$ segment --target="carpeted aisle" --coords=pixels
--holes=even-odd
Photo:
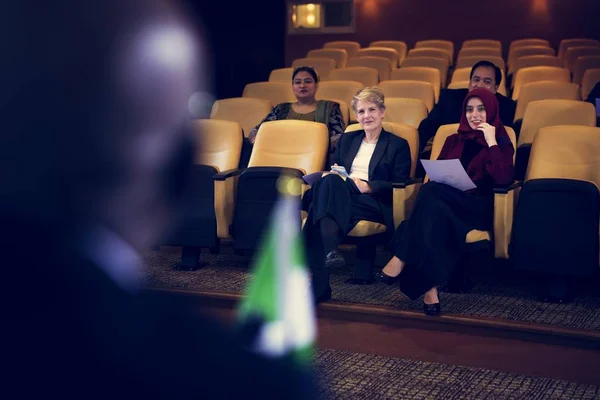
[[[560,399],[600,399],[600,387],[544,378],[531,377],[483,369],[416,361],[340,351],[322,349],[317,351],[315,358],[317,375],[324,399],[397,399],[410,400],[441,399],[470,400],[537,399],[541,400]]]
[[[463,294],[441,293],[442,308],[444,313],[472,317],[484,317],[502,320],[528,322],[585,330],[600,330],[600,293],[597,282],[592,279],[587,287],[582,287],[574,300],[566,304],[549,304],[540,302],[533,292],[533,282],[515,277],[503,271],[475,271],[473,275],[474,286],[470,293]],[[159,251],[152,252],[146,256],[148,269],[144,271],[143,281],[150,287],[213,291],[231,293],[242,293],[251,276],[248,265],[249,258],[230,254],[203,254],[201,258],[209,264],[194,272],[185,272],[175,271],[171,268],[178,262],[180,255],[179,247],[162,247]],[[421,312],[422,304],[420,300],[412,301],[399,292],[397,288],[378,283],[366,286],[349,285],[343,282],[352,275],[351,254],[346,254],[349,263],[345,268],[332,271],[331,282],[333,290],[332,302],[354,303],[386,306],[404,310]],[[383,265],[389,256],[382,251],[378,256],[378,265]]]

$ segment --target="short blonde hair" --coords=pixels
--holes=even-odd
[[[364,101],[373,103],[377,105],[381,110],[385,110],[385,102],[384,104],[385,97],[383,92],[381,88],[377,86],[371,87],[365,87],[357,92],[353,97],[351,102],[351,106],[352,110],[356,113],[356,109],[358,101]]]

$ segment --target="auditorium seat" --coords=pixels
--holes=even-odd
[[[199,259],[201,248],[209,248],[214,251],[218,248],[220,239],[229,238],[229,226],[232,222],[235,194],[235,175],[230,180],[220,179],[219,174],[226,176],[231,172],[237,170],[240,158],[242,143],[242,129],[239,123],[230,121],[211,119],[201,119],[193,122],[193,126],[198,145],[195,154],[195,165],[191,175],[190,189],[186,192],[183,215],[176,227],[168,236],[164,244],[182,246],[182,252],[181,261],[177,268],[185,270],[194,270],[201,266]]]
[[[348,60],[348,54],[346,50],[335,48],[326,48],[324,49],[318,49],[312,50],[308,52],[306,57],[313,58],[328,58],[333,59],[336,63],[335,68],[345,68]]]
[[[435,102],[435,96],[433,86],[428,82],[404,80],[387,80],[379,83],[379,86],[382,90],[386,98],[409,98],[422,100],[426,106],[429,113],[432,109]]]
[[[515,121],[523,118],[527,106],[530,102],[538,100],[550,99],[581,100],[579,85],[573,83],[549,81],[540,81],[525,84],[522,86],[520,96],[518,101],[514,119]]]
[[[471,69],[474,65],[480,61],[487,61],[491,62],[501,69],[504,76],[506,68],[504,58],[497,56],[480,56],[476,55],[474,56],[464,56],[458,58],[455,66],[455,70],[467,68]]]
[[[379,47],[392,48],[397,50],[399,57],[398,61],[398,65],[400,65],[406,56],[407,52],[407,46],[405,42],[401,41],[387,40],[381,41],[375,41],[370,43],[369,47]]]
[[[565,68],[540,66],[538,67],[529,67],[520,69],[516,74],[514,80],[514,87],[512,95],[512,100],[518,100],[522,85],[533,82],[542,81],[546,81],[571,82],[569,71]]]
[[[574,71],[576,61],[579,57],[590,56],[600,56],[600,46],[580,46],[582,47],[576,46],[578,47],[569,47],[566,54],[566,65],[569,71],[572,72]]]
[[[522,57],[529,56],[541,55],[550,56],[555,56],[555,52],[552,48],[544,46],[534,46],[530,47],[522,47],[515,49],[509,54],[508,63],[508,74],[510,75],[516,72],[516,69],[514,68],[514,64],[516,60]],[[558,65],[561,67],[564,65]]]
[[[432,39],[428,40],[420,40],[415,43],[415,48],[440,48],[446,50],[450,55],[450,59],[451,65],[453,65],[454,53],[454,42],[447,40],[443,40]]]
[[[537,273],[537,287],[546,287],[543,296],[550,300],[568,300],[572,294],[570,285],[573,276],[588,279],[597,274],[599,257],[599,210],[600,160],[600,128],[592,127],[563,125],[540,128],[533,140],[530,162],[516,209],[512,231],[511,258],[516,270]]]
[[[470,80],[464,80],[458,81],[453,79],[447,88],[450,89],[458,89],[469,88],[470,84]],[[506,87],[505,86],[504,82],[501,82],[498,86],[497,92],[505,96],[507,95]]]
[[[592,127],[596,126],[596,115],[595,108],[592,104],[581,101],[552,99],[540,100],[530,102],[525,111],[517,147],[516,180],[523,180],[529,159],[532,144],[539,129],[550,126],[561,125],[579,125]]]
[[[242,97],[264,99],[270,101],[273,107],[280,103],[297,101],[294,95],[291,83],[277,82],[258,82],[256,83],[250,83],[246,85],[243,91]]]
[[[378,81],[389,79],[392,69],[392,62],[388,58],[372,56],[362,56],[360,57],[354,57],[349,60],[348,59],[347,68],[356,67],[362,67],[373,68],[378,71]]]
[[[519,70],[523,68],[539,66],[564,67],[564,62],[559,58],[555,56],[545,55],[530,55],[526,56],[523,56],[515,59],[508,73],[509,75],[515,73]]]
[[[447,50],[439,48],[435,48],[419,47],[421,48],[416,48],[409,50],[407,56],[408,58],[415,57],[433,57],[444,58],[448,60],[449,65],[453,65],[452,55]]]
[[[465,57],[475,57],[473,56],[482,57],[502,57],[501,51],[499,48],[481,47],[470,47],[468,48],[462,48],[459,52],[457,58],[459,59]]]
[[[272,70],[269,76],[268,82],[284,82],[290,84],[291,84],[292,80],[292,76],[294,68],[289,67],[291,68],[281,68]]]
[[[523,39],[513,40],[509,46],[509,53],[516,48],[534,46],[541,46],[550,47],[550,44],[548,40],[539,38],[525,38]]]
[[[572,82],[576,84],[581,84],[582,82],[585,71],[589,69],[600,68],[600,55],[596,56],[584,56],[577,58],[575,64],[573,73]]]
[[[379,80],[379,73],[377,69],[368,67],[349,67],[347,68],[341,68],[335,69],[330,72],[329,79],[331,81],[356,81],[361,83],[365,86],[374,86],[378,84]]]
[[[211,119],[216,119],[232,121],[239,123],[246,137],[253,128],[261,122],[272,109],[272,105],[270,101],[264,99],[247,97],[241,97],[239,98],[231,98],[218,100],[213,104],[210,116]],[[286,84],[291,86],[289,82]]]
[[[336,67],[336,63],[333,59],[329,58],[308,57],[306,58],[295,59],[292,63],[292,69],[299,67],[306,66],[312,67],[317,73],[319,80],[326,80],[332,70]]]
[[[571,47],[591,46],[600,47],[600,41],[595,39],[583,38],[573,38],[569,39],[562,39],[559,45],[558,55],[563,61],[567,62],[567,50]]]
[[[393,70],[390,77],[390,80],[406,80],[421,81],[430,83],[434,89],[435,101],[437,104],[441,88],[441,82],[440,73],[438,69],[427,67],[404,67]]]
[[[590,69],[585,72],[583,76],[581,86],[581,91],[582,97],[585,101],[592,90],[597,83],[600,82],[600,68],[593,68],[595,69]]]
[[[408,57],[404,59],[401,67],[429,67],[438,69],[440,72],[441,85],[443,89],[446,87],[449,64],[447,59],[436,57]]]
[[[399,55],[397,50],[391,48],[381,47],[369,47],[358,50],[351,58],[358,57],[371,57],[369,56],[378,57],[382,57],[388,59],[391,63],[393,69],[398,68],[399,64]],[[349,67],[353,65],[348,64]]]
[[[349,57],[351,57],[361,48],[360,43],[353,41],[331,41],[324,44],[323,48],[328,49],[342,49],[346,51]]]
[[[410,98],[401,98],[387,97],[387,95],[385,100],[386,108],[385,121],[395,123],[409,125],[417,128],[423,119],[427,118],[428,112],[427,107],[422,100]]]
[[[350,80],[327,80],[329,81],[320,82],[316,95],[316,99],[339,99],[344,101],[348,105],[350,114],[349,117],[349,121],[356,121],[356,116],[354,112],[350,107],[353,96],[366,85],[362,82]]]
[[[467,40],[463,41],[461,48],[485,47],[488,48],[496,48],[500,50],[502,49],[502,45],[500,41],[496,40],[484,39],[470,39],[472,40]]]

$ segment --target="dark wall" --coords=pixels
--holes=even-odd
[[[511,40],[527,37],[538,37],[548,39],[553,47],[557,48],[559,41],[564,38],[577,37],[587,37],[600,39],[600,0],[455,0],[451,1],[437,0],[356,0],[357,17],[357,30],[356,34],[320,35],[289,35],[286,41],[286,66],[296,58],[304,57],[309,50],[322,47],[324,42],[336,40],[352,40],[360,42],[362,46],[368,46],[372,40],[404,40],[411,49],[417,40],[430,39],[445,39],[453,41],[457,51],[462,41],[475,38],[486,38],[502,40],[505,53]]]
[[[199,22],[199,26],[203,26],[202,35],[207,38],[209,52],[212,62],[213,95],[217,98],[240,97],[246,83],[262,81],[266,81],[271,70],[283,66],[285,58],[285,29],[286,6],[285,0],[272,0],[265,4],[261,2],[234,2],[219,0],[179,0],[187,10],[191,17]]]

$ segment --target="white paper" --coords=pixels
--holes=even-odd
[[[423,166],[430,180],[448,185],[463,191],[471,190],[476,188],[476,186],[470,178],[462,165],[458,159],[453,159],[449,160],[421,160]]]

